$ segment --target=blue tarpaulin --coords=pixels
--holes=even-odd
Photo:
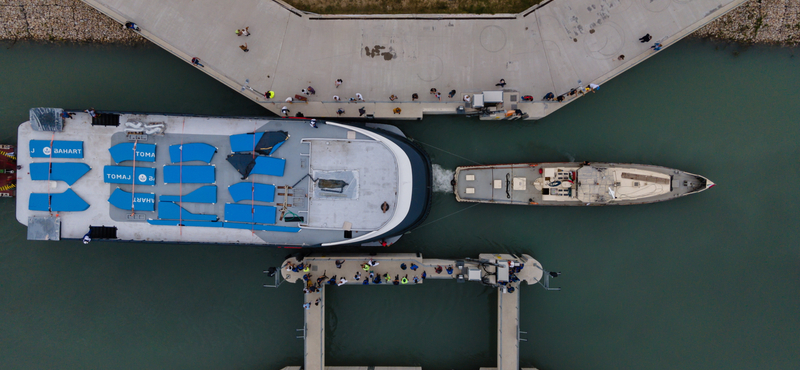
[[[31,163],[29,168],[31,177],[32,180],[57,181],[63,181],[71,186],[79,179],[91,169],[86,163],[75,163],[69,162],[65,163],[59,162],[44,162],[42,163]]]
[[[230,136],[231,152],[250,152],[254,151],[263,155],[271,155],[284,143],[288,140],[289,136],[287,132],[283,131],[269,131],[234,135]]]
[[[205,185],[181,197],[177,195],[160,195],[160,201],[184,202],[203,203],[216,203],[217,197],[217,186],[213,185]]]
[[[256,157],[255,165],[250,173],[251,174],[259,174],[277,176],[283,176],[285,167],[285,159],[261,156]]]
[[[243,223],[225,222],[224,225],[225,228],[231,228],[240,229],[268,231],[285,232],[299,232],[301,229],[297,227],[291,227],[271,225],[264,225]]]
[[[51,148],[51,141],[47,140],[30,140],[30,157],[49,158],[83,158],[83,141],[71,141],[53,140]]]
[[[176,163],[194,161],[202,161],[208,163],[210,163],[213,156],[216,152],[217,148],[211,145],[204,143],[187,143],[185,144],[171,145],[169,148],[170,159],[172,163]]]
[[[64,193],[55,194],[39,193],[31,193],[29,199],[29,210],[36,211],[50,211],[59,212],[82,211],[88,209],[89,205],[71,189],[67,189]]]
[[[218,217],[216,215],[208,214],[195,214],[187,211],[178,205],[172,202],[160,201],[158,204],[158,219],[183,220],[206,221],[217,221]]]
[[[243,200],[252,200],[264,202],[273,202],[275,194],[275,186],[267,184],[244,182],[238,183],[228,187],[229,192],[235,203]]]
[[[127,142],[123,143],[120,143],[109,148],[109,151],[115,163],[119,163],[125,161],[132,161],[134,158],[134,143]],[[154,144],[135,143],[135,150],[136,154],[135,157],[136,161],[151,162],[155,162],[156,156],[156,145]]]
[[[191,166],[185,165],[181,166],[175,165],[164,165],[164,184],[175,183],[215,183],[215,166]]]
[[[254,134],[252,133],[232,135],[230,136],[231,152],[246,152],[253,151],[256,145],[263,135],[263,132],[258,132]]]
[[[276,207],[270,206],[253,205],[245,204],[225,204],[225,221],[245,222],[267,224],[274,224],[276,220]]]
[[[151,219],[147,221],[150,225],[173,226],[177,226],[180,224],[184,226],[197,227],[223,227],[223,222],[205,221],[197,221],[185,220],[181,221],[177,220],[155,220]]]
[[[135,176],[132,176],[133,172],[133,167],[125,166],[104,166],[104,182],[109,183],[132,184],[135,178],[135,185],[155,185],[155,168],[141,167],[136,167],[135,172],[136,172]]]
[[[142,211],[154,211],[155,203],[155,195],[151,193],[132,193],[124,191],[117,187],[112,193],[108,200],[113,205],[118,208],[125,210],[132,210],[130,206],[133,206],[133,210]]]

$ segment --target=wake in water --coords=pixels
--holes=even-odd
[[[454,172],[453,170],[448,170],[443,168],[437,164],[432,164],[433,188],[434,192],[453,193],[453,187],[450,182],[453,180]]]

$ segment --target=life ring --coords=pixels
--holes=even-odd
[[[556,187],[560,185],[561,185],[561,181],[556,180],[551,182],[547,185],[551,187]]]

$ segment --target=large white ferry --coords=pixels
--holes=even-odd
[[[55,108],[32,108],[31,119],[18,127],[17,220],[28,227],[28,239],[42,240],[95,238],[135,241],[246,244],[303,247],[351,245],[389,245],[428,216],[431,194],[431,174],[429,156],[406,138],[397,127],[384,125],[351,125],[319,120],[244,118],[101,112],[70,112]]]

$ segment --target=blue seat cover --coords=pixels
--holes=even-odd
[[[218,219],[217,215],[203,214],[195,214],[187,211],[174,202],[168,202],[161,200],[158,204],[158,219],[181,220],[208,221],[217,221]]]
[[[273,202],[275,195],[275,185],[257,183],[243,182],[239,183],[235,184],[228,187],[229,192],[234,202],[237,202],[245,200],[252,200],[264,202]]]
[[[260,140],[263,135],[263,132],[258,132],[254,134],[252,133],[232,135],[230,136],[231,152],[249,152],[254,150],[256,144]]]
[[[71,189],[67,189],[64,193],[53,194],[39,193],[31,193],[29,199],[29,210],[36,211],[50,211],[61,212],[84,211],[90,206]]]
[[[46,158],[83,158],[83,141],[70,141],[56,140],[52,141],[52,148],[50,140],[30,140],[29,144],[31,157]]]
[[[285,159],[263,156],[256,157],[256,162],[251,174],[259,174],[277,176],[283,176],[285,167]]]
[[[272,206],[253,205],[245,204],[233,204],[229,203],[225,205],[225,221],[256,223],[267,224],[274,224],[276,220],[276,207]]]
[[[132,193],[124,191],[119,188],[116,188],[109,197],[108,201],[116,207],[125,210],[131,210],[132,204],[134,210],[143,211],[154,211],[155,205],[155,195],[151,193]]]
[[[30,163],[30,174],[32,180],[40,180],[63,181],[71,186],[91,169],[86,163],[76,163],[70,162],[66,163],[56,162],[43,162],[41,163]],[[51,166],[52,164],[52,172],[50,172]]]
[[[217,185],[205,185],[181,197],[177,195],[161,195],[159,199],[163,201],[198,203],[216,203],[217,197]]]
[[[109,151],[115,163],[120,163],[124,161],[132,161],[134,158],[134,143],[127,142],[123,143],[120,143],[109,148]],[[151,162],[155,162],[156,156],[156,145],[154,144],[136,143],[135,152],[135,157],[136,161]]]
[[[155,185],[155,168],[141,167],[136,167],[135,172],[135,176],[132,176],[133,172],[133,167],[127,166],[116,166],[110,165],[104,167],[104,182],[108,183],[131,184],[135,178],[135,185]]]
[[[189,165],[185,165],[181,166],[177,165],[164,165],[164,184],[175,183],[215,183],[215,167],[208,165],[201,166]]]
[[[151,225],[174,226],[178,226],[180,223],[184,226],[201,227],[223,227],[223,222],[205,221],[197,221],[185,220],[181,221],[177,220],[155,220],[151,219],[147,221]]]
[[[204,143],[186,143],[184,144],[171,145],[169,148],[170,159],[172,163],[176,163],[194,161],[204,161],[202,162],[210,163],[213,156],[216,152],[217,148],[211,145]]]
[[[228,228],[254,230],[270,231],[283,232],[299,232],[302,228],[295,227],[291,227],[271,225],[263,225],[247,223],[243,223],[225,222],[223,227]]]

